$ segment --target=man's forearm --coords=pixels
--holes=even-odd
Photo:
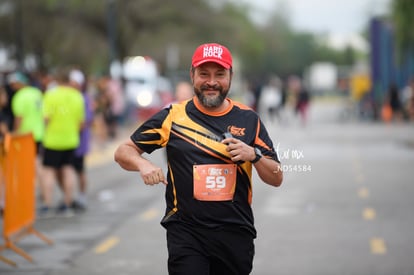
[[[140,171],[140,163],[143,161],[147,161],[141,156],[141,152],[131,143],[122,143],[116,150],[114,154],[114,158],[117,163],[124,169],[130,171]]]
[[[278,163],[272,159],[268,159],[264,157],[262,157],[258,162],[254,164],[256,170],[260,178],[266,183],[273,186],[277,187],[281,185],[283,180],[283,172],[281,168],[279,163]]]

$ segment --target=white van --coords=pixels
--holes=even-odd
[[[163,107],[173,100],[173,91],[172,86],[168,79],[160,76],[158,70],[156,62],[152,58],[141,56],[136,56],[132,57],[129,57],[124,61],[122,69],[122,74],[124,81],[124,87],[126,95],[126,99],[129,109],[133,111],[140,119],[145,119],[158,111]]]

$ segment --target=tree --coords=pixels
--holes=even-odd
[[[322,56],[330,61],[337,58],[338,53],[318,44],[313,34],[295,32],[289,25],[289,12],[282,7],[278,7],[265,26],[256,26],[248,16],[250,7],[231,0],[224,1],[192,0],[190,5],[187,0],[175,0],[173,4],[160,0],[29,0],[0,0],[0,46],[6,48],[16,57],[18,52],[33,55],[41,66],[51,68],[62,65],[76,64],[89,73],[104,72],[108,70],[110,59],[115,55],[121,59],[133,55],[145,55],[153,57],[160,65],[161,70],[166,70],[167,50],[173,46],[177,50],[178,64],[177,70],[188,71],[194,48],[202,42],[218,42],[228,46],[241,65],[240,69],[245,76],[254,77],[272,73],[283,75],[294,73],[299,74],[314,60]],[[16,3],[20,3],[21,21],[16,20]],[[112,40],[108,38],[108,25],[114,26]],[[111,4],[112,13],[108,13],[108,4]],[[16,28],[16,22],[21,23],[21,29]],[[19,46],[17,36],[21,38],[21,50]],[[115,48],[117,53],[111,53]]]
[[[116,21],[115,27],[117,55],[121,58],[131,55],[148,55],[154,57],[163,68],[166,58],[166,50],[172,43],[180,49],[179,63],[182,69],[188,69],[192,53],[197,44],[207,41],[215,41],[228,45],[237,53],[239,47],[245,47],[247,39],[243,27],[250,30],[250,34],[254,33],[254,27],[248,19],[245,10],[239,8],[235,5],[226,3],[219,7],[214,7],[205,0],[193,0],[190,6],[187,0],[176,0],[172,5],[160,0],[111,0],[116,18],[111,18]],[[109,62],[109,52],[107,22],[107,5],[110,1],[94,0],[83,1],[79,0],[32,0],[28,1],[0,0],[0,26],[2,30],[0,38],[0,45],[7,48],[16,55],[16,34],[21,35],[25,53],[34,55],[40,64],[50,67],[71,63],[76,63],[86,70],[93,72],[106,70]],[[16,32],[14,25],[15,3],[21,3],[21,29]]]
[[[391,15],[395,31],[397,43],[400,52],[403,53],[407,51],[414,51],[414,15],[414,1],[410,0],[393,0],[391,8]]]

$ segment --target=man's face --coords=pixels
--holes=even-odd
[[[203,64],[196,68],[191,72],[191,76],[193,83],[194,91],[200,102],[204,107],[210,108],[214,108],[220,106],[223,102],[227,95],[229,91],[231,83],[231,72],[218,64],[213,62],[209,62]]]

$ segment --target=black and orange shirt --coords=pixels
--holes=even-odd
[[[214,165],[233,164],[226,149],[226,145],[222,143],[223,133],[228,132],[248,145],[257,147],[262,151],[263,157],[270,158],[279,161],[276,151],[264,125],[259,118],[256,112],[244,105],[228,99],[229,107],[221,113],[205,113],[197,105],[197,101],[192,99],[179,104],[173,104],[169,107],[162,110],[145,122],[132,134],[131,139],[138,147],[148,154],[159,148],[166,147],[168,162],[168,183],[165,194],[166,204],[166,213],[161,223],[165,226],[169,222],[178,222],[188,223],[196,226],[215,227],[234,225],[246,228],[255,235],[254,220],[251,207],[252,189],[252,165],[249,161],[235,166],[236,176],[234,194],[231,199],[220,201],[209,201],[199,200],[194,197],[194,167],[209,164]]]

